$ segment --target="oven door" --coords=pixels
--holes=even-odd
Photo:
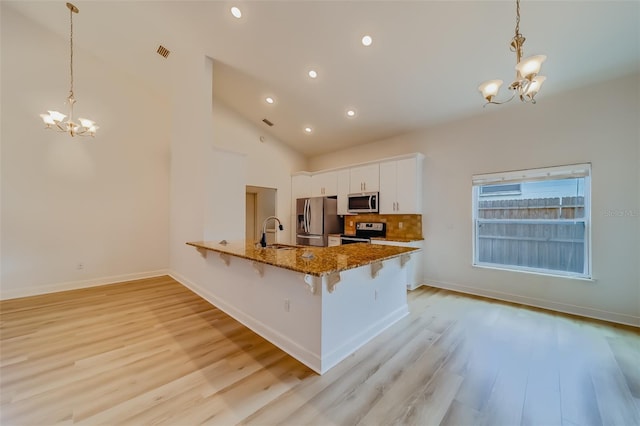
[[[342,237],[341,235],[341,241],[342,245],[348,244],[359,243],[370,243],[370,239],[361,237],[351,236],[347,236],[343,235]]]

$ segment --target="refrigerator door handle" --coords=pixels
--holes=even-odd
[[[307,230],[307,224],[306,226],[307,220],[307,205],[308,201],[306,198],[304,202],[303,219],[303,230],[306,234]]]
[[[306,221],[306,232],[308,233],[310,232],[311,214],[311,202],[308,198],[307,200],[307,204]]]
[[[307,227],[307,211],[308,199],[306,199],[304,200],[303,219],[303,230],[305,233],[308,232]]]
[[[297,236],[298,238],[313,239],[320,239],[324,238],[322,236],[314,235],[302,235],[298,234]]]

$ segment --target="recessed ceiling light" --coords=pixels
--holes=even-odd
[[[265,100],[267,103],[272,104],[274,103],[274,99],[271,97],[266,97]]]
[[[316,71],[314,70],[310,70],[308,73],[309,77],[314,79],[317,78],[318,75]]]
[[[368,35],[366,35],[362,37],[362,44],[365,46],[370,46],[372,43],[372,37]]]
[[[354,117],[355,117],[356,113],[357,112],[353,109],[349,109],[348,111],[347,109],[346,115],[351,118]]]
[[[231,8],[231,13],[234,17],[239,19],[240,18],[242,17],[242,13],[240,9],[239,8],[234,6],[234,7]]]
[[[305,130],[304,128],[305,133],[309,134],[312,133],[312,128],[310,127],[305,127]]]

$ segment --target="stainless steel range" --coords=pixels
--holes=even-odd
[[[370,243],[372,237],[386,237],[386,223],[378,222],[356,222],[356,231],[354,235],[341,234],[341,244],[362,243]]]

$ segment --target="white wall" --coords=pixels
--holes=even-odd
[[[225,105],[214,98],[213,112],[214,116],[214,144],[221,148],[245,154],[247,159],[247,185],[266,187],[277,189],[276,198],[276,215],[285,227],[284,231],[278,231],[277,239],[281,242],[288,242],[293,234],[291,228],[286,224],[292,223],[291,214],[291,174],[307,167],[306,159],[301,155],[283,143],[269,135],[259,126],[249,122]],[[264,136],[264,142],[260,142],[260,136]],[[259,221],[258,226],[263,224]]]
[[[541,95],[537,105],[489,106],[483,110],[479,102],[479,116],[437,126],[425,131],[377,142],[309,159],[312,171],[412,152],[425,153],[423,230],[426,238],[426,264],[425,279],[428,284],[631,324],[640,325],[640,125],[640,75],[635,75],[553,97]],[[592,162],[592,212],[593,282],[472,267],[471,176],[475,174],[577,163]]]
[[[165,273],[168,265],[169,109],[168,99],[148,90],[142,82],[99,61],[76,46],[74,52],[76,115],[95,119],[100,127],[96,138],[74,138],[45,129],[39,115],[49,109],[66,110],[64,102],[69,90],[68,40],[59,37],[8,8],[2,7],[2,45],[1,60],[2,95],[1,128],[2,170],[1,245],[2,249],[1,298],[8,298],[48,292]]]
[[[213,239],[229,239],[225,235],[237,236],[245,234],[245,185],[277,188],[276,214],[284,224],[290,223],[291,195],[290,173],[307,167],[304,157],[268,135],[258,126],[242,118],[223,104],[212,99],[212,61],[200,53],[180,51],[176,55],[174,78],[182,83],[176,87],[172,101],[174,130],[172,137],[171,190],[171,224],[170,228],[171,272],[174,277],[196,291],[203,293],[208,284],[219,278],[194,248],[184,245],[189,241],[203,240],[205,227],[215,228],[215,222],[220,223],[218,217],[225,217],[224,228],[217,228],[207,235]],[[211,172],[211,151],[216,151],[220,155],[228,155],[236,161],[240,157],[244,157],[244,166],[241,171],[236,168],[225,171],[226,184],[221,177],[216,183],[210,181],[217,178]],[[227,191],[232,187],[238,188],[240,202],[231,202]],[[279,237],[279,241],[288,241],[290,230],[286,228]],[[219,201],[206,207],[205,199]],[[266,135],[265,142],[260,142],[260,135]]]

